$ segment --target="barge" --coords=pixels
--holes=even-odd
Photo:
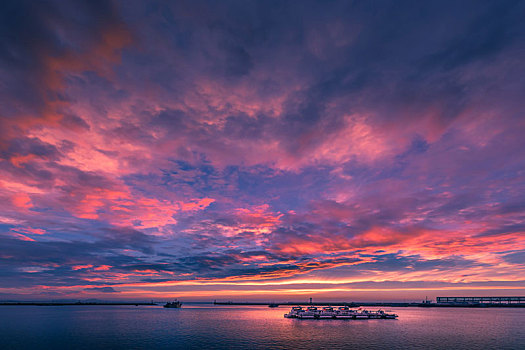
[[[399,315],[392,313],[387,313],[382,310],[373,311],[357,309],[359,310],[352,310],[346,306],[339,307],[336,309],[332,307],[324,307],[320,309],[314,306],[311,306],[304,308],[300,306],[294,306],[287,314],[283,314],[285,318],[310,319],[396,319]]]

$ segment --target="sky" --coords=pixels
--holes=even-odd
[[[525,21],[524,1],[239,1],[7,1],[0,4],[0,300],[99,299],[164,300],[177,297],[184,301],[237,300],[416,300],[438,296],[525,295]]]

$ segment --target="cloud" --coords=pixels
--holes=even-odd
[[[111,287],[94,287],[90,288],[86,288],[83,290],[90,292],[94,292],[111,293],[120,293],[120,291],[118,291]]]
[[[278,283],[294,283],[298,294],[314,281],[335,279],[345,287],[403,284],[412,288],[486,284],[503,287],[521,282],[524,216],[524,122],[522,117],[524,28],[520,16],[524,5],[518,2],[381,3],[373,8],[366,3],[332,2],[250,2],[184,3],[76,1],[72,3],[4,1],[0,13],[0,178],[0,261],[4,292],[14,294],[104,292],[101,288],[117,288],[123,297],[167,291],[179,287],[211,293],[210,283],[255,283],[245,290],[277,290]]]

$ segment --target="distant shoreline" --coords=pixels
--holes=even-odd
[[[158,303],[146,302],[0,302],[0,306],[85,306],[122,306],[127,305],[142,306],[146,305],[147,306],[158,306]]]
[[[492,307],[515,308],[525,308],[525,303],[518,304],[488,303],[477,303],[473,304],[463,303],[449,303],[451,304],[443,303],[393,303],[371,302],[365,302],[361,303],[355,302],[317,302],[313,303],[303,302],[268,303],[232,302],[215,302],[212,304],[219,305],[265,305],[276,304],[280,306],[287,306],[298,305],[331,306],[368,307],[437,307],[444,308],[442,307],[482,308]]]
[[[361,303],[357,302],[317,302],[313,303],[303,302],[289,302],[279,303],[257,302],[195,302],[195,304],[205,304],[227,306],[267,306],[271,305],[284,306],[290,306],[299,305],[306,306],[310,305],[317,306],[337,306],[360,307],[394,307],[451,308],[525,308],[525,303],[515,304],[485,303],[476,304],[460,303],[416,303],[412,302],[406,303],[365,302]],[[163,302],[0,302],[0,306],[160,306]],[[194,302],[188,302],[190,305]]]

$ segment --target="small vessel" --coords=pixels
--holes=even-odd
[[[318,316],[318,312],[317,307],[309,307],[304,311],[297,314],[298,318],[305,319],[313,319],[317,317]]]
[[[275,308],[279,306],[279,304],[272,303],[268,305],[268,307],[273,308]]]
[[[351,310],[350,309],[348,306],[342,306],[344,307],[339,307],[336,313],[335,318],[340,319],[353,319],[355,311]]]
[[[297,307],[292,307],[292,308],[289,313],[285,314],[284,317],[287,318],[297,318],[299,313],[301,313],[305,310],[300,306],[295,306]]]
[[[335,310],[331,307],[324,307],[319,314],[318,317],[319,318],[323,319],[334,318],[336,314],[334,311]]]
[[[176,300],[172,302],[168,302],[162,307],[167,308],[180,308],[182,307],[182,303],[180,301]]]

